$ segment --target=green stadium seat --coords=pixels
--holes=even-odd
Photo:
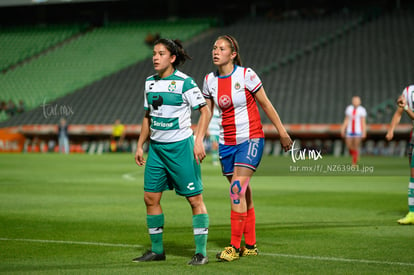
[[[151,56],[151,50],[144,42],[146,35],[150,32],[158,32],[163,36],[177,38],[185,41],[204,30],[210,27],[211,20],[203,19],[193,19],[191,20],[179,20],[171,22],[161,21],[110,23],[104,27],[94,29],[35,59],[4,74],[0,75],[0,89],[2,93],[15,100],[25,99],[28,109],[40,106],[45,100],[49,101],[64,96],[144,59]],[[32,42],[25,44],[32,35],[32,30],[16,32],[12,32],[17,38],[27,49],[16,51],[18,56],[23,59],[63,40],[80,30],[79,26],[67,28],[63,27],[37,31],[33,31],[33,35],[39,38]],[[9,40],[9,36],[3,36],[3,40]],[[15,58],[9,62],[17,62]],[[0,35],[0,45],[2,40]]]

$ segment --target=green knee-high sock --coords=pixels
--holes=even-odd
[[[162,254],[164,252],[163,243],[163,234],[164,218],[164,214],[159,214],[161,215],[147,215],[147,224],[151,241],[152,245],[151,251],[158,254]]]
[[[213,149],[212,152],[212,160],[213,162],[217,162],[218,160],[218,151]]]
[[[414,178],[410,178],[410,181],[408,191],[408,202],[409,210],[410,212],[414,212]]]
[[[194,238],[195,240],[196,250],[195,254],[201,253],[205,256],[207,256],[206,248],[208,235],[209,219],[209,218],[208,214],[201,214],[197,215],[193,215],[192,223],[193,223]]]

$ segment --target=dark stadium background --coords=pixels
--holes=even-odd
[[[302,142],[302,146],[322,148],[328,153],[341,154],[345,151],[338,131],[345,109],[354,93],[360,95],[369,114],[368,119],[369,126],[368,137],[364,144],[363,154],[403,154],[411,127],[407,118],[402,119],[403,124],[396,130],[396,142],[384,142],[385,133],[395,107],[395,100],[405,86],[414,83],[414,55],[413,46],[414,13],[412,1],[287,1],[216,1],[199,3],[192,1],[84,1],[0,0],[0,35],[13,32],[24,35],[22,29],[35,32],[55,26],[78,26],[73,35],[9,64],[2,64],[0,78],[0,100],[9,101],[10,91],[1,90],[1,81],[8,81],[10,75],[56,51],[97,30],[111,29],[116,24],[124,25],[157,20],[173,24],[181,20],[195,20],[194,25],[205,19],[209,27],[187,37],[184,45],[194,60],[184,65],[182,70],[193,76],[201,88],[204,74],[214,69],[210,60],[211,44],[220,33],[232,33],[239,39],[244,64],[258,71],[270,99],[278,110],[292,137]],[[106,151],[113,121],[118,117],[127,127],[127,141],[124,147],[133,151],[143,113],[141,93],[145,77],[153,73],[150,57],[116,68],[113,72],[107,73],[55,98],[48,96],[27,108],[24,113],[10,117],[4,114],[0,116],[1,151],[25,150],[34,146],[41,151],[51,140],[56,140],[56,126],[61,116],[66,116],[70,125],[70,132],[73,151],[87,151],[100,145]],[[268,153],[279,154],[277,133],[267,124],[265,129],[268,140]],[[45,115],[45,106],[58,106],[61,112]],[[137,52],[141,49],[149,50],[141,40],[142,45],[137,45]],[[17,85],[25,77],[22,72],[23,77],[15,79]],[[0,39],[0,49],[3,55],[7,49],[2,48]],[[155,26],[151,34],[160,32]],[[44,78],[49,79],[46,71]],[[20,136],[17,142],[14,136]]]

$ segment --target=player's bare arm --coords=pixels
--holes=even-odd
[[[398,125],[401,119],[403,112],[403,108],[397,108],[397,109],[394,114],[389,127],[386,135],[386,139],[389,141],[393,139],[394,135],[394,131],[397,124]]]
[[[366,118],[364,117],[361,118],[362,132],[362,139],[365,139],[367,137],[366,130],[367,126],[366,128]]]
[[[407,103],[405,97],[401,96],[397,99],[397,103],[399,108],[404,110],[413,121],[414,119],[414,113],[411,109]]]
[[[344,120],[341,126],[341,137],[344,138],[345,138],[346,134],[346,129],[348,125],[349,121],[349,120],[348,116],[345,116]]]
[[[146,111],[145,115],[143,119],[142,124],[140,135],[137,144],[137,149],[135,155],[135,160],[137,164],[137,165],[142,166],[145,164],[145,160],[143,155],[144,153],[143,146],[147,139],[148,139],[150,131],[149,126],[150,121],[149,116],[149,111]]]
[[[199,108],[200,114],[200,116],[195,136],[194,152],[194,156],[197,162],[197,164],[201,163],[202,161],[206,156],[204,145],[203,141],[207,130],[208,125],[211,119],[211,113],[209,107],[205,105]]]
[[[208,122],[209,124],[213,115],[214,105],[214,101],[211,99],[206,98],[206,101],[208,108],[209,106],[210,114]]]

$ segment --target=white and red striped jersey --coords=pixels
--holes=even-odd
[[[414,85],[410,85],[403,89],[402,95],[406,100],[407,105],[408,105],[411,110],[414,110]]]
[[[235,65],[232,73],[225,76],[220,76],[216,73],[212,72],[204,77],[203,94],[205,98],[213,100],[219,111],[219,119],[220,131],[219,144],[234,145],[242,143],[250,139],[264,137],[263,129],[259,112],[254,95],[262,86],[262,82],[255,72],[250,68],[246,68]]]
[[[347,135],[361,135],[362,133],[362,118],[366,117],[367,113],[365,108],[361,106],[356,107],[352,105],[349,105],[346,109],[345,114],[349,119],[346,132]]]
[[[414,85],[409,85],[411,86],[408,86],[403,90],[402,95],[406,100],[406,102],[410,109],[414,111]],[[414,129],[412,129],[410,136],[410,144],[414,144]],[[413,126],[414,124],[414,119],[413,121]]]

